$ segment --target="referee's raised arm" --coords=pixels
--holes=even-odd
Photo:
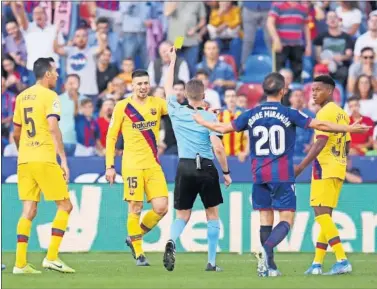
[[[169,55],[170,59],[170,63],[168,69],[167,76],[165,80],[165,85],[164,85],[166,97],[166,100],[169,101],[169,97],[174,93],[173,90],[174,76],[174,72],[176,60],[176,50],[174,46],[173,45],[170,49]]]

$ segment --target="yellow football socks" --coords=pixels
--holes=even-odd
[[[16,262],[15,266],[19,268],[24,268],[27,264],[27,254],[28,240],[30,236],[31,227],[32,223],[31,221],[23,217],[22,216],[19,220],[17,228],[17,237],[16,258]]]
[[[127,222],[127,226],[128,234],[130,238],[135,252],[136,258],[142,254],[143,254],[142,245],[142,239],[143,231],[141,228],[139,223],[140,219],[140,214],[130,213],[129,212]]]
[[[322,231],[325,236],[328,243],[332,248],[335,254],[337,261],[339,261],[347,259],[346,255],[341,242],[338,231],[334,222],[329,214],[325,214],[323,215],[317,216],[315,219],[320,226]]]
[[[150,210],[145,214],[140,226],[143,232],[141,233],[145,234],[155,227],[162,218],[164,216],[161,216],[154,212],[154,210]]]
[[[57,260],[58,256],[59,248],[63,237],[68,224],[69,214],[68,212],[62,210],[58,210],[56,214],[55,218],[52,224],[51,240],[50,243],[47,254],[47,259],[51,261]]]
[[[315,252],[315,255],[313,263],[319,264],[323,264],[324,259],[328,245],[326,237],[322,229],[321,229],[317,240]]]

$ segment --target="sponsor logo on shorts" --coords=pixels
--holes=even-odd
[[[132,197],[135,193],[134,189],[130,189],[130,194]]]

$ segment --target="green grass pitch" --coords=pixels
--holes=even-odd
[[[313,254],[301,253],[277,253],[275,259],[284,276],[277,278],[261,278],[256,276],[256,262],[251,254],[242,255],[222,253],[218,254],[218,265],[223,268],[225,272],[205,272],[204,268],[206,264],[206,253],[178,253],[175,270],[171,272],[166,271],[162,264],[162,253],[152,253],[146,254],[152,267],[136,267],[134,261],[129,253],[96,253],[92,252],[84,254],[61,254],[61,259],[76,269],[76,274],[63,274],[43,270],[41,275],[15,276],[11,274],[15,256],[15,253],[3,253],[2,262],[8,266],[2,273],[2,288],[377,288],[377,254],[348,254],[354,269],[353,274],[338,276],[304,276],[303,273],[312,261]],[[29,262],[40,269],[44,253],[29,253]],[[328,254],[325,266],[325,270],[329,269],[334,260],[333,254]]]

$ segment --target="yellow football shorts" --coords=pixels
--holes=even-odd
[[[47,201],[57,201],[67,199],[69,199],[68,186],[63,176],[64,172],[59,165],[55,163],[39,162],[32,162],[18,165],[18,169],[17,173],[18,177],[18,183],[19,199],[23,201],[34,201],[39,202],[41,192],[43,192],[44,198]]]
[[[312,180],[311,185],[310,202],[310,206],[315,207],[319,206],[335,208],[337,207],[338,202],[341,190],[343,184],[343,180],[336,178],[330,178],[326,179]]]
[[[144,201],[144,191],[148,202],[155,198],[162,197],[168,197],[168,190],[165,177],[161,167],[159,166],[154,168],[146,169],[123,169],[122,172],[124,183],[124,201]]]

